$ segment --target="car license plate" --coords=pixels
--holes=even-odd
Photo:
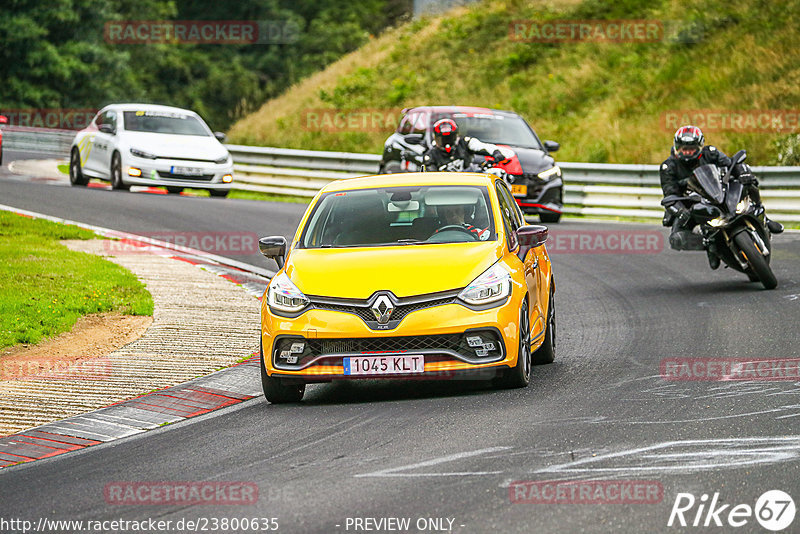
[[[424,356],[420,355],[403,355],[405,356],[349,357],[343,358],[344,375],[372,375],[395,374],[411,374],[424,372]]]
[[[170,172],[173,174],[195,176],[199,176],[204,174],[203,169],[197,168],[176,166],[172,166]]]
[[[525,185],[511,185],[511,190],[513,195],[523,196],[527,196],[527,186]]]

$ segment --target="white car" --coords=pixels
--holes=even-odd
[[[203,120],[193,111],[168,106],[141,104],[113,104],[101,109],[88,127],[78,132],[71,145],[69,174],[71,183],[76,186],[85,186],[91,178],[110,181],[113,189],[128,190],[131,185],[146,186],[165,186],[170,193],[179,193],[185,187],[207,189],[212,196],[226,197],[233,181],[233,161],[227,149],[221,143],[225,134],[212,132]]]

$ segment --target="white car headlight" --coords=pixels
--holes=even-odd
[[[214,159],[214,163],[219,164],[223,164],[228,162],[230,157],[229,155],[226,155],[222,157],[215,160]]]
[[[272,278],[268,288],[268,302],[269,306],[283,312],[290,313],[295,313],[300,311],[308,305],[309,300],[291,281],[284,272]]]
[[[547,181],[555,177],[561,177],[561,171],[560,167],[556,165],[550,169],[542,172],[537,175],[539,179]]]
[[[511,277],[509,272],[498,263],[496,263],[479,276],[465,288],[461,292],[458,297],[465,302],[472,305],[482,305],[492,303],[506,298],[511,293]]]
[[[130,148],[130,153],[135,156],[140,158],[149,159],[157,159],[157,156],[153,154],[137,149],[133,148]]]

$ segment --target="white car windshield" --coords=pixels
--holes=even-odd
[[[303,232],[301,242],[303,248],[354,247],[359,246],[397,246],[465,242],[492,241],[496,239],[490,201],[487,188],[476,186],[423,186],[419,187],[391,187],[326,193],[315,205]]]
[[[151,111],[125,111],[123,114],[125,130],[130,131],[199,136],[210,136],[209,132],[200,120],[194,116],[177,112]]]

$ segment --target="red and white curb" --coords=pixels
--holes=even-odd
[[[259,368],[259,356],[254,354],[242,363],[184,383],[108,406],[88,413],[49,423],[5,437],[0,437],[0,468],[50,457],[148,431],[154,428],[198,416],[252,399],[262,395]],[[242,286],[247,292],[257,297],[262,297],[270,278],[275,272],[194,249],[132,234],[0,205],[0,209],[33,218],[38,218],[85,228],[105,237],[121,239],[162,248],[165,255],[191,263]]]

